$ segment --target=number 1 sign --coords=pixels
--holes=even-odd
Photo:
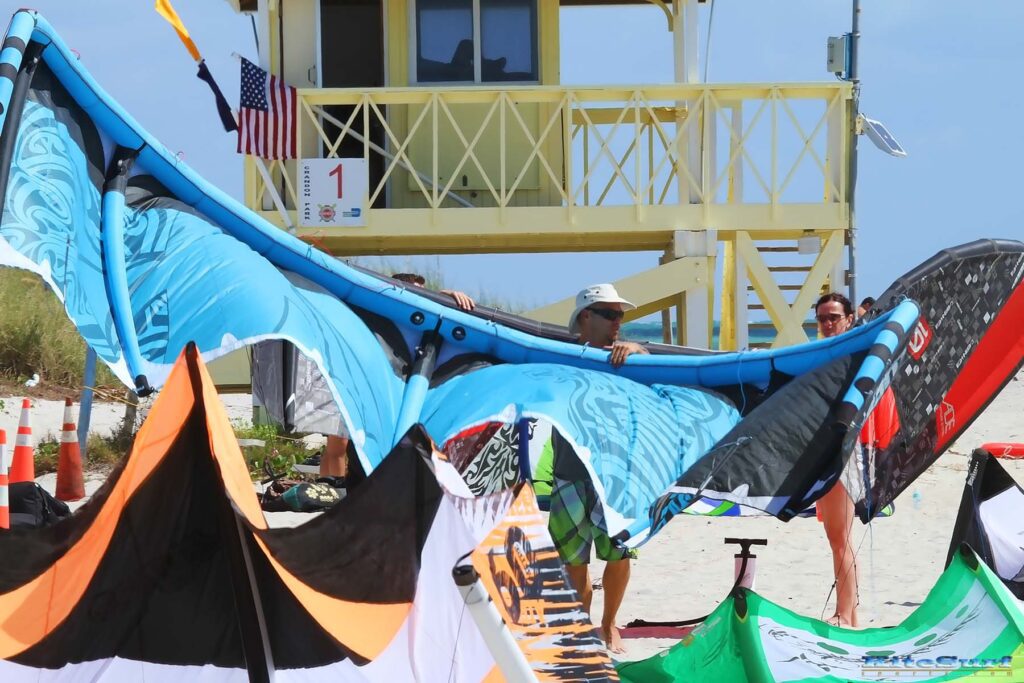
[[[301,227],[365,227],[364,202],[367,194],[368,174],[366,162],[360,158],[332,158],[328,159],[301,159],[299,177],[299,222]]]

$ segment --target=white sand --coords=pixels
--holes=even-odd
[[[798,519],[785,524],[773,518],[719,519],[679,516],[641,550],[618,621],[622,625],[633,619],[676,620],[706,615],[719,603],[733,584],[735,546],[724,546],[724,537],[767,538],[768,547],[755,549],[758,555],[756,589],[764,596],[799,613],[816,617],[831,615],[832,605],[826,603],[833,580],[830,553],[821,524],[813,519]],[[971,451],[982,443],[995,441],[1024,442],[1024,373],[1011,383],[948,452],[898,499],[896,515],[866,527],[855,524],[854,543],[862,543],[858,557],[861,579],[861,618],[863,626],[896,625],[921,603],[943,569]],[[32,416],[36,437],[48,432],[59,435],[63,411],[62,401],[39,401]],[[109,433],[122,418],[123,405],[97,404],[92,418],[93,432]],[[624,659],[641,659],[673,644],[673,640],[629,639]],[[252,416],[248,395],[223,395],[230,419],[245,422]],[[13,445],[21,398],[6,398],[7,411],[0,415],[0,428],[8,430],[8,442]],[[274,526],[299,524],[310,516],[276,513],[273,522]],[[1003,460],[1003,464],[1018,481],[1024,482],[1024,460]],[[595,591],[594,620],[600,621],[603,591]],[[101,482],[93,477],[86,485],[90,494]],[[39,480],[52,490],[53,474]],[[914,490],[921,494],[918,508],[912,500]],[[598,576],[603,566],[596,561],[592,568]]]

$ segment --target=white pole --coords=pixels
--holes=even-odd
[[[849,208],[849,232],[848,261],[849,281],[848,292],[854,306],[857,306],[858,296],[856,266],[856,186],[858,169],[856,120],[859,114],[860,81],[859,74],[859,64],[860,18],[861,9],[860,0],[852,0],[852,23],[850,39],[850,63],[848,67],[848,78],[852,84],[852,94],[850,126],[852,130],[850,134],[851,142],[849,164],[849,181],[847,201]],[[833,290],[841,291],[846,283],[840,282],[838,286],[833,285]]]
[[[536,683],[537,679],[533,671],[508,628],[479,579],[479,575],[471,564],[461,564],[452,569],[453,578],[460,593],[489,650],[494,658],[507,683]]]
[[[712,200],[701,192],[704,187],[703,145],[704,141],[703,126],[710,125],[713,114],[705,110],[698,111],[698,99],[677,102],[676,126],[688,125],[687,134],[678,137],[677,162],[680,168],[677,174],[678,200],[679,204],[695,204]],[[673,0],[672,26],[673,40],[674,76],[677,84],[696,84],[700,80],[697,0]],[[676,308],[681,313],[685,310],[685,320],[677,320],[679,343],[694,347],[706,348],[710,347],[709,310],[708,304],[710,279],[714,277],[713,268],[702,286],[688,289],[683,294],[684,307]],[[687,235],[686,248],[682,250],[678,238],[683,232],[677,231],[674,247],[676,259],[682,256],[701,256],[712,260],[715,250],[708,241],[715,238],[713,232],[694,232]],[[690,171],[696,186],[692,187],[682,167]],[[699,243],[701,248],[693,250]]]

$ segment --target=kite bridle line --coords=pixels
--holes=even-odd
[[[727,462],[739,447],[753,438],[749,436],[743,436],[738,439],[721,446],[731,446],[731,448],[712,469],[705,479],[697,488],[693,494],[682,494],[676,493],[664,494],[658,499],[660,500],[667,495],[676,496],[690,496],[686,504],[670,514],[674,515],[682,512],[700,498],[719,468]],[[616,548],[627,548],[625,542],[633,536],[628,528],[610,537]],[[648,519],[652,520],[652,515],[657,513],[660,504],[656,504],[648,508]],[[649,532],[651,524],[646,528]],[[651,508],[656,508],[654,513]]]
[[[866,528],[856,549],[853,553],[853,564],[852,569],[856,574],[856,561],[864,542],[870,534],[872,539],[872,548],[873,546],[873,526],[874,518],[872,518],[865,524]],[[827,608],[828,601],[831,599],[833,592],[837,591],[837,587],[838,577],[836,577],[823,604],[821,612],[822,617],[819,621],[825,621],[824,614]],[[860,603],[860,588],[858,583],[857,607]],[[845,560],[847,550],[844,547],[844,552],[840,559]],[[847,546],[851,545],[848,542]]]

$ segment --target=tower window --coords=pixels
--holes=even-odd
[[[420,83],[437,82],[534,82],[538,81],[537,52],[537,0],[415,0],[416,81]]]

